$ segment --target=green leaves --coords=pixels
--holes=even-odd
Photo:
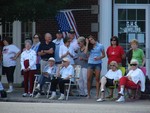
[[[55,15],[57,11],[65,7],[68,3],[72,1],[73,0],[0,0],[0,18],[4,21],[9,21],[11,22],[15,20],[26,21],[35,21],[39,19],[43,19],[48,18]]]

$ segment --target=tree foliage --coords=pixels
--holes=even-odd
[[[0,17],[1,21],[12,21],[16,20],[25,21],[31,20],[29,21],[36,21],[38,19],[42,19],[50,17],[55,15],[57,11],[65,7],[66,4],[72,1],[73,0],[0,0]]]

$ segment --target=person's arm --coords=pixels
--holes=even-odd
[[[124,50],[120,45],[120,47],[122,58],[123,59],[127,58],[126,57]]]
[[[17,52],[19,53],[16,53],[16,55],[10,59],[16,60],[19,56],[21,53],[21,51]]]
[[[75,52],[73,48],[71,47],[70,46],[68,54],[73,58],[75,56]]]
[[[74,68],[72,67],[70,67],[70,70],[68,72],[68,76],[65,78],[63,79],[67,80],[71,79],[74,75]]]
[[[20,59],[21,66],[21,70],[24,70],[25,69],[24,62],[24,57],[23,59],[24,56],[22,52],[21,57],[21,61]]]
[[[38,55],[41,56],[45,55],[47,53],[43,53],[45,52],[42,50],[42,44],[40,44],[38,50]]]
[[[102,55],[99,57],[93,58],[96,60],[100,60],[104,58],[105,56],[105,50],[102,50]]]
[[[44,53],[49,54],[53,54],[55,50],[55,43],[51,42],[52,47],[48,50],[44,50]]]
[[[53,54],[54,52],[53,48],[48,49],[50,50],[43,50],[44,53],[49,54]]]
[[[107,58],[109,58],[109,46],[106,51]]]
[[[89,40],[90,39],[86,38],[86,44],[84,52],[86,55],[88,51]]]
[[[64,55],[63,52],[63,46],[60,46],[59,52],[59,56],[61,59],[67,56],[69,54],[68,50]]]
[[[36,64],[36,56],[37,58],[36,53],[33,49],[32,56],[30,57],[33,57],[29,59],[29,63],[30,61],[29,65],[30,64],[28,68],[29,71],[31,67]]]
[[[141,70],[140,72],[140,77],[141,87],[141,91],[144,92],[145,90],[145,76]]]
[[[145,60],[145,55],[142,60],[142,67],[144,67],[146,59]]]

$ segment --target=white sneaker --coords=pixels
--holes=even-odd
[[[30,92],[29,97],[33,97],[33,94],[31,93]]]
[[[21,95],[24,97],[27,97],[28,95],[29,94],[25,93]]]
[[[52,92],[52,94],[50,98],[49,99],[51,100],[56,99],[56,92]]]
[[[125,102],[125,100],[124,96],[122,96],[117,100],[115,101],[117,102]]]
[[[65,99],[65,95],[64,94],[60,94],[62,95],[57,99],[60,100],[64,100]]]
[[[122,96],[124,95],[124,93],[120,91],[120,92],[117,93]]]
[[[5,92],[9,93],[13,92],[13,89],[9,89]]]
[[[56,95],[52,95],[49,99],[51,100],[56,99]]]
[[[98,101],[96,102],[103,102],[105,100],[101,98],[100,98],[96,100]]]
[[[38,94],[33,98],[38,98],[42,95],[40,93],[36,93]]]

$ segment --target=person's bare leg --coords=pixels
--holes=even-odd
[[[100,73],[100,71],[99,70],[95,70],[96,83],[96,98],[100,97],[99,96],[99,88],[100,90],[99,85]]]
[[[88,98],[90,98],[90,93],[91,85],[91,81],[93,70],[92,69],[88,69],[87,72],[87,84],[88,94]]]
[[[107,82],[106,77],[103,76],[101,79],[101,89],[100,87],[101,91],[101,99],[104,99],[105,98],[105,94],[104,90],[106,83]]]
[[[107,78],[103,76],[100,81],[101,81],[101,90],[104,90],[106,82],[107,82],[106,79]]]

